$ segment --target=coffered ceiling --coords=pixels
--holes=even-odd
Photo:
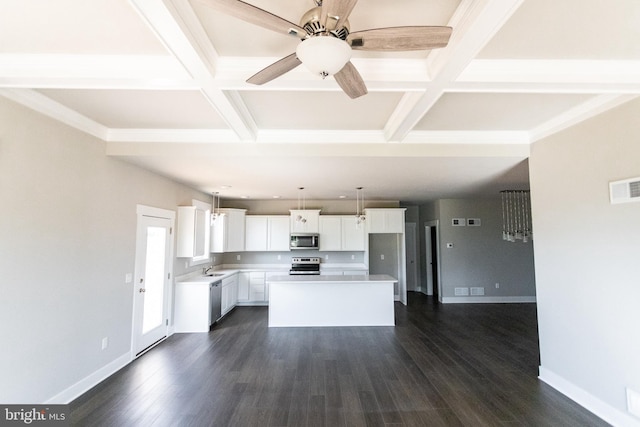
[[[345,95],[331,76],[323,80],[302,66],[262,86],[247,84],[246,79],[277,60],[294,52],[299,41],[214,11],[205,0],[61,0],[0,0],[0,94],[106,141],[107,155],[147,168],[207,192],[218,191],[226,198],[297,198],[296,188],[304,186],[310,199],[333,199],[345,194],[355,197],[355,187],[364,186],[368,198],[417,202],[450,197],[488,197],[504,188],[527,188],[529,144],[632,99],[640,93],[640,4],[637,0],[406,0],[359,0],[349,19],[352,31],[389,26],[446,25],[454,28],[448,47],[431,51],[379,53],[354,51],[352,61],[364,79],[370,93],[354,100]],[[246,1],[295,23],[315,4],[310,0]]]

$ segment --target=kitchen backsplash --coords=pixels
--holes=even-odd
[[[326,252],[299,250],[300,251],[276,252],[242,252],[234,253],[214,254],[216,259],[215,264],[281,264],[290,265],[292,257],[321,257],[321,264],[362,264],[365,262],[364,257],[364,252]]]

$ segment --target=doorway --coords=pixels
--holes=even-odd
[[[439,269],[439,232],[438,228],[439,222],[436,220],[425,223],[425,263],[426,267],[427,295],[432,295],[436,301],[441,302],[441,289]]]
[[[417,233],[416,229],[417,227],[416,223],[406,223],[405,226],[406,264],[406,275],[407,291],[418,291],[418,281],[419,273],[417,259]]]
[[[132,354],[136,357],[166,338],[168,334],[168,319],[172,271],[173,243],[173,231],[175,219],[175,212],[143,206],[138,206],[135,269],[133,299]]]

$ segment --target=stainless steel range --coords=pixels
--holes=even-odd
[[[312,257],[308,258],[300,257],[293,257],[290,271],[290,275],[320,275],[320,257]]]

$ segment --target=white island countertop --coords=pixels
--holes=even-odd
[[[398,280],[388,275],[279,275],[268,278],[269,292],[269,327],[367,326],[394,326],[394,285]]]
[[[385,274],[361,275],[343,275],[337,274],[335,275],[281,275],[273,276],[268,279],[269,283],[279,282],[292,283],[308,283],[347,282],[397,282],[397,280],[391,276]]]

